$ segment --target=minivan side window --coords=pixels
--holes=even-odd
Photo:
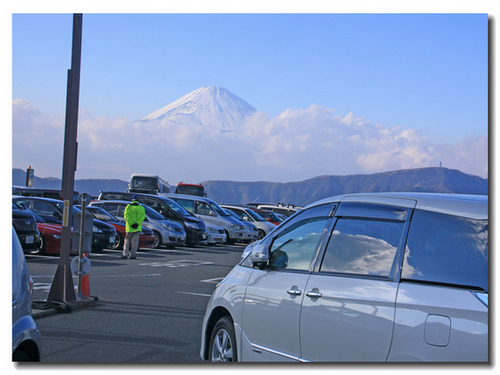
[[[211,207],[207,203],[199,201],[197,201],[196,204],[196,213],[202,215],[209,215],[213,214],[213,211]]]
[[[269,266],[276,268],[285,268],[288,270],[309,270],[310,265],[327,224],[331,218],[329,215],[332,209],[332,205],[322,205],[303,211],[303,215],[296,216],[295,220],[290,221],[286,227],[278,233],[270,248],[270,257]]]
[[[409,231],[407,244],[405,252],[401,279],[438,283],[449,284],[482,289],[488,292],[488,221],[471,219],[427,211],[416,210],[413,215]]]
[[[328,243],[321,267],[319,272],[326,272],[385,277],[391,277],[394,269],[395,258],[405,225],[404,221],[379,220],[364,218],[357,218],[343,217],[338,219]]]

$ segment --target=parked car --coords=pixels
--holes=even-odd
[[[282,222],[277,216],[274,212],[262,209],[256,208],[251,208],[253,211],[266,220],[271,223],[275,225],[279,225]]]
[[[60,255],[62,232],[62,224],[48,223],[37,214],[34,212],[30,211],[33,215],[35,217],[37,228],[40,234],[40,246],[37,254],[43,255],[47,254],[52,255]],[[71,248],[70,251],[71,254]]]
[[[232,216],[239,221],[245,226],[244,237],[244,238],[242,242],[247,243],[253,242],[259,238],[259,230],[254,224],[242,219],[234,212],[225,208],[224,208],[226,212],[227,212]]]
[[[34,187],[12,186],[12,195],[21,196],[30,196],[50,198],[60,200],[62,200],[62,192],[60,189],[38,188]],[[79,192],[75,191],[73,193],[73,204],[77,204],[79,196]]]
[[[108,248],[115,250],[118,249],[123,249],[126,232],[126,225],[125,221],[118,218],[114,216],[103,208],[94,206],[87,206],[86,209],[93,214],[95,218],[113,226],[117,232],[116,236],[115,243]],[[150,229],[145,226],[142,226],[142,230],[139,237],[139,241],[138,248],[154,248],[155,238],[154,234]],[[82,209],[78,205],[77,208]]]
[[[207,241],[208,245],[211,245],[222,244],[226,243],[226,233],[224,229],[224,228],[211,224],[206,224],[207,228]]]
[[[22,246],[16,232],[12,227],[12,361],[16,362],[27,361],[40,361],[42,350],[42,338],[38,327],[32,316],[32,312],[31,308],[33,299],[33,280],[30,278]]]
[[[29,252],[38,250],[40,246],[40,234],[37,228],[36,221],[31,211],[28,210],[24,207],[20,206],[13,202],[12,205],[12,224],[17,234],[20,241],[22,247],[24,251]]]
[[[21,196],[12,198],[15,203],[29,209],[37,214],[48,223],[62,224],[63,214],[64,202],[59,200],[39,197],[27,197]],[[115,244],[116,231],[114,227],[94,218],[93,229],[92,250],[98,252]],[[75,213],[81,211],[73,205],[73,218]]]
[[[314,203],[304,208],[255,245],[247,256],[217,286],[208,303],[202,326],[201,358],[212,361],[266,361],[371,362],[425,361],[430,362],[485,362],[489,361],[488,320],[488,197],[446,194],[387,193],[383,194],[357,194],[332,197]]]
[[[277,214],[281,214],[286,216],[287,217],[291,216],[301,209],[303,207],[295,206],[294,204],[276,203],[278,204],[260,203],[250,203],[247,205],[257,208],[266,210],[271,211]]]
[[[161,194],[164,196],[175,201],[185,209],[204,221],[206,223],[223,227],[226,233],[227,244],[233,244],[244,239],[244,225],[230,215],[215,202],[212,200],[207,198],[191,195],[177,194]]]
[[[254,211],[252,207],[237,205],[233,205],[223,204],[220,206],[227,210],[234,212],[240,219],[251,223],[255,225],[258,229],[258,234],[257,239],[261,239],[271,231],[277,227],[262,217]]]
[[[181,224],[166,219],[160,214],[149,206],[142,204],[145,209],[145,220],[142,226],[149,229],[153,232],[154,240],[154,248],[159,248],[163,245],[169,248],[173,248],[184,244],[186,240],[186,232]],[[119,219],[124,220],[124,212],[126,207],[131,201],[106,200],[104,201],[95,201],[90,203],[89,207],[102,208]]]
[[[122,200],[130,202],[133,195],[137,195],[139,202],[152,208],[158,212],[167,220],[179,223],[184,229],[186,233],[186,244],[190,246],[207,243],[207,231],[205,223],[194,215],[188,212],[176,202],[163,196],[137,193],[127,193],[111,191],[100,192],[98,199],[99,201],[110,200]]]

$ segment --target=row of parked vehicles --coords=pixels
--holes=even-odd
[[[380,193],[342,195],[318,201],[300,210],[278,226],[263,219],[269,230],[264,237],[250,243],[243,252],[242,259],[216,287],[208,303],[202,325],[200,357],[209,361],[376,362],[486,362],[490,361],[489,330],[488,197],[450,194]],[[186,240],[194,244],[207,242],[208,234],[207,227],[221,224],[228,241],[246,240],[241,223],[258,223],[255,207],[232,205],[218,205],[204,196],[137,194],[140,202],[162,216],[165,221],[179,224],[186,234]],[[90,206],[118,215],[133,193],[103,192]],[[37,340],[36,329],[28,323],[26,327],[32,334],[31,344]],[[23,239],[26,246],[33,246],[37,239],[28,236]],[[28,354],[18,350],[18,358],[26,358]],[[230,212],[243,219],[239,221]],[[29,280],[24,287],[29,290]]]
[[[256,206],[234,205],[219,205],[212,200],[199,196],[167,193],[158,195],[132,192],[112,192],[103,192],[86,207],[94,216],[92,251],[99,252],[105,248],[118,249],[123,247],[125,235],[124,211],[133,195],[137,195],[140,203],[145,207],[146,217],[140,239],[139,246],[143,248],[157,248],[164,246],[171,248],[185,244],[192,246],[199,244],[208,244],[213,245],[221,243],[251,242],[262,238],[284,219],[271,211],[261,209]],[[59,254],[61,241],[63,204],[62,200],[36,196],[27,188],[26,195],[13,195],[13,224],[25,251],[37,251],[41,254]],[[82,209],[76,203],[73,207],[73,215]],[[37,193],[43,194],[38,188]]]

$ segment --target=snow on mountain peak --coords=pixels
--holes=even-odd
[[[202,125],[208,132],[225,131],[232,131],[237,130],[239,124],[256,111],[252,106],[223,87],[203,86],[160,109],[141,119],[140,121],[145,122],[154,120],[171,121],[176,123],[195,124]]]

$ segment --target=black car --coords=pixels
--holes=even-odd
[[[186,234],[186,244],[190,246],[207,243],[207,231],[205,223],[200,219],[186,210],[176,202],[163,196],[147,194],[118,192],[109,191],[105,192],[100,192],[98,200],[120,200],[131,201],[133,195],[137,195],[138,201],[152,208],[165,217],[165,219],[179,223],[184,227]]]
[[[40,246],[40,234],[37,228],[36,220],[32,214],[25,208],[16,204],[13,201],[12,206],[12,223],[20,241],[23,251],[28,252],[38,250]]]
[[[22,196],[18,197],[13,197],[13,203],[22,204],[22,206],[31,210],[40,216],[48,223],[62,224],[64,202],[59,200],[47,198],[35,197],[27,197]],[[95,219],[93,221],[93,231],[92,250],[97,252],[107,248],[112,247],[115,243],[116,232],[115,228],[111,225]],[[80,212],[80,210],[73,205],[73,218],[76,212]]]

